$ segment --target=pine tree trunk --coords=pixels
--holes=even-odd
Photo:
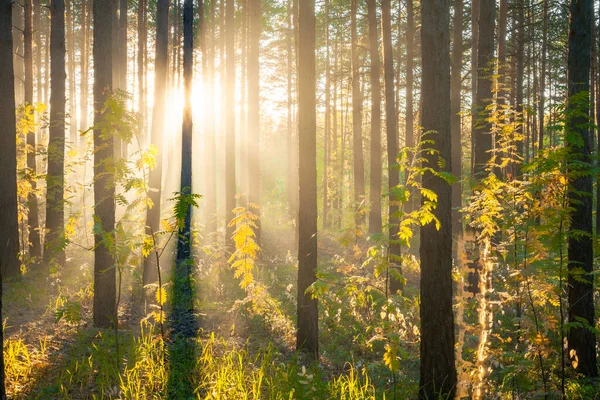
[[[572,365],[576,371],[588,377],[596,377],[598,373],[596,358],[596,335],[590,328],[595,326],[592,225],[592,177],[589,173],[581,175],[581,167],[587,172],[591,167],[590,130],[588,126],[589,102],[579,94],[589,93],[589,79],[592,18],[593,14],[593,0],[572,0],[570,5],[569,48],[567,65],[568,87],[567,114],[566,128],[567,132],[567,145],[573,154],[567,166],[571,174],[576,174],[576,177],[571,177],[568,195],[569,205],[572,209],[570,231],[568,238],[568,321],[573,323],[585,321],[588,327],[575,326],[567,331],[568,352]]]
[[[81,19],[81,38],[80,51],[81,57],[80,62],[81,66],[80,97],[79,106],[80,104],[80,111],[79,128],[82,132],[88,129],[88,104],[89,91],[88,87],[89,73],[88,64],[89,66],[89,57],[88,20],[89,16],[88,4],[88,0],[82,0]]]
[[[462,225],[459,211],[461,207],[462,187],[461,179],[462,171],[462,151],[461,128],[461,104],[462,66],[462,48],[463,44],[462,35],[463,7],[463,0],[454,0],[453,35],[451,69],[451,131],[452,165],[451,172],[458,180],[452,187],[452,220],[453,234],[456,235],[462,233]]]
[[[37,182],[35,178],[36,174],[36,132],[34,130],[26,132],[27,142],[27,168],[30,175],[31,189],[28,196],[28,218],[29,232],[28,239],[29,257],[37,257],[41,256],[41,244],[39,232],[39,224],[38,205],[36,193]],[[24,27],[24,48],[25,70],[25,103],[32,105],[34,102],[33,97],[34,86],[33,69],[33,7],[32,0],[25,0],[24,7],[25,18]]]
[[[260,190],[261,175],[260,164],[260,117],[259,113],[260,107],[260,63],[259,59],[260,47],[261,25],[261,0],[249,0],[250,15],[249,16],[249,28],[248,79],[248,154],[249,202],[260,205],[261,201]],[[256,229],[257,239],[260,238],[260,220],[257,220],[257,227]],[[254,211],[260,215],[260,208]]]
[[[442,225],[438,230],[433,222],[421,227],[420,242],[421,268],[420,294],[421,304],[420,310],[421,326],[419,399],[454,398],[457,381],[455,364],[453,304],[451,203],[451,187],[447,182],[428,171],[422,177],[423,187],[433,191],[438,195],[437,207],[434,213]],[[445,169],[451,165],[451,156],[450,41],[450,0],[423,0],[421,4],[422,23],[421,28],[422,58],[422,109],[421,122],[424,132],[437,132],[434,138],[435,143],[431,145],[447,163]],[[439,169],[437,155],[428,155],[422,166]]]
[[[138,87],[138,111],[140,115],[141,122],[146,120],[146,101],[145,72],[146,68],[145,63],[146,59],[147,27],[146,29],[147,13],[147,0],[140,0],[138,4],[138,69],[137,73]],[[145,122],[142,122],[141,131],[146,133]]]
[[[0,114],[1,118],[0,125],[0,172],[0,185],[1,189],[0,194],[0,227],[0,244],[0,280],[20,275],[18,218],[17,209],[17,172],[16,145],[15,134],[16,130],[15,105],[14,67],[12,62],[1,62],[0,67],[0,91],[3,95],[0,101]],[[11,60],[13,56],[12,29],[12,0],[0,0],[0,54],[3,60]],[[4,379],[0,383],[0,398],[5,397],[4,388]],[[3,360],[0,356],[0,378],[4,378]]]
[[[392,294],[403,289],[403,283],[395,275],[401,272],[401,267],[395,263],[400,263],[400,247],[398,234],[399,230],[399,222],[397,217],[398,207],[397,200],[391,190],[399,185],[399,172],[397,167],[398,145],[398,133],[394,92],[394,75],[393,54],[391,32],[391,0],[382,0],[382,34],[383,40],[384,62],[385,101],[386,115],[387,146],[388,156],[388,183],[390,188],[388,225],[389,233],[389,255],[390,261],[396,270],[392,275],[390,281],[390,287]]]
[[[476,110],[477,99],[478,59],[479,22],[480,12],[480,4],[481,0],[472,0],[471,3],[471,102],[472,106],[471,113],[471,172],[470,176],[474,176],[476,171],[475,166],[475,150],[476,124],[478,117]]]
[[[317,300],[305,291],[316,281],[317,255],[317,179],[316,156],[316,93],[315,48],[315,5],[314,0],[300,0],[299,5],[298,25],[299,29],[299,66],[298,70],[299,88],[299,181],[298,258],[297,334],[296,348],[318,359],[319,350],[318,335],[318,315]]]
[[[75,71],[75,54],[74,23],[74,19],[73,15],[74,11],[74,5],[72,0],[66,0],[66,30],[68,47],[69,51],[67,51],[69,92],[69,139],[72,146],[76,146],[78,140],[77,117],[76,94]]]
[[[113,65],[112,60],[112,8],[111,3],[115,0],[93,0],[93,38],[94,82],[94,125],[98,126],[104,119],[104,106],[112,86]],[[94,129],[94,184],[95,216],[100,220],[99,224],[102,231],[112,236],[115,226],[115,189],[114,176],[110,171],[113,158],[113,141],[114,133],[110,130]],[[118,323],[118,319],[116,307],[116,269],[111,252],[100,232],[95,229],[94,274],[94,301],[93,306],[94,326],[105,328],[111,327]]]
[[[226,63],[226,91],[225,121],[226,151],[225,159],[226,211],[226,244],[232,250],[234,245],[232,238],[236,226],[229,226],[229,222],[236,216],[233,212],[236,206],[236,182],[235,125],[235,81],[236,77],[235,64],[235,45],[234,41],[235,31],[234,17],[235,11],[234,4],[234,0],[226,0],[226,35],[225,39]]]
[[[522,76],[524,76],[524,47],[525,27],[524,4],[524,0],[518,0],[517,5],[517,38],[516,61],[516,93],[515,98],[517,119],[518,121],[517,128],[515,134],[523,136],[524,132],[524,109],[523,105],[524,101],[524,89]],[[518,156],[523,157],[524,155],[524,151],[523,140],[516,140],[516,151]],[[519,163],[513,165],[514,173],[517,178],[520,178],[522,175]]]
[[[377,233],[382,231],[381,198],[382,173],[381,150],[381,104],[380,63],[378,33],[378,26],[376,4],[376,0],[367,0],[369,32],[370,75],[371,91],[370,160],[370,194],[369,233]]]
[[[495,0],[480,0],[479,32],[477,58],[477,92],[475,106],[476,127],[473,138],[474,144],[474,176],[479,179],[485,172],[486,167],[490,159],[490,154],[489,152],[492,148],[492,129],[491,124],[488,120],[489,116],[489,111],[486,107],[491,103],[492,95],[492,72],[485,71],[493,71],[494,51],[495,19]]]
[[[42,47],[41,36],[42,25],[41,20],[41,9],[40,0],[33,0],[33,11],[34,15],[33,20],[33,27],[35,58],[34,66],[36,81],[36,102],[43,102],[43,82],[41,50]]]
[[[362,129],[362,122],[363,100],[360,85],[360,72],[358,48],[357,19],[357,0],[352,0],[351,5],[351,57],[352,79],[352,109],[353,151],[354,193],[354,204],[353,209],[355,218],[354,221],[357,228],[364,223],[364,218],[363,214],[365,190],[363,146]]]
[[[183,9],[183,70],[184,100],[183,119],[182,123],[181,172],[180,191],[183,195],[192,193],[192,131],[193,127],[191,102],[193,73],[193,0],[184,0]],[[191,220],[192,208],[188,204],[184,225],[179,231],[179,237],[177,249],[177,260],[179,264],[190,258],[191,254]]]
[[[330,169],[329,166],[330,162],[331,122],[331,89],[330,56],[330,21],[329,17],[330,9],[330,0],[325,0],[325,43],[326,49],[325,72],[325,90],[324,141],[323,172],[323,199],[322,226],[323,230],[327,229],[329,221],[329,181],[328,183]]]
[[[65,65],[65,5],[64,0],[54,0],[50,6],[51,20],[51,78],[49,135],[48,154],[48,170],[46,180],[47,184],[46,205],[46,230],[44,260],[48,262],[53,258],[60,264],[64,263],[65,257],[63,245],[64,233],[64,177],[65,135],[66,72]]]
[[[216,37],[215,8],[214,10],[215,0],[211,0],[208,6],[208,15],[209,23],[206,28],[210,31],[207,53],[208,69],[207,73],[208,85],[208,91],[207,95],[210,100],[208,105],[209,109],[208,120],[208,128],[206,134],[206,149],[205,153],[206,167],[206,211],[207,231],[210,235],[215,232],[217,228],[217,210],[216,199],[217,195],[216,174],[217,151],[215,133],[216,135],[216,125],[215,121],[216,109],[214,98],[215,76],[215,55],[216,49],[215,45]]]
[[[159,0],[157,4],[156,25],[155,71],[154,82],[154,98],[151,133],[151,145],[155,146],[158,151],[155,168],[149,172],[149,186],[152,190],[148,193],[153,205],[147,209],[146,220],[146,234],[151,235],[160,230],[161,201],[162,185],[163,145],[163,135],[165,123],[165,112],[167,73],[168,47],[168,36],[169,0]],[[158,278],[156,266],[150,258],[144,258],[143,285],[155,282]]]

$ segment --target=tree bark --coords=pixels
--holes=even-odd
[[[548,25],[548,0],[543,0],[543,24],[542,33],[541,56],[540,90],[538,115],[539,121],[538,151],[540,151],[544,148],[545,110],[545,106],[546,74],[547,47]]]
[[[517,39],[516,62],[516,97],[515,101],[516,105],[516,117],[518,122],[515,134],[517,135],[516,140],[516,147],[517,157],[524,158],[524,153],[523,139],[524,131],[524,117],[523,113],[524,109],[523,105],[524,99],[524,89],[522,76],[524,76],[524,47],[525,27],[524,4],[524,0],[517,0]],[[518,179],[522,176],[519,162],[512,166],[514,169],[514,174]]]
[[[325,44],[326,48],[325,73],[325,90],[324,141],[323,172],[323,200],[322,225],[323,231],[327,229],[329,222],[329,182],[331,144],[331,99],[330,42],[330,21],[329,17],[330,9],[330,0],[325,0],[324,13],[325,11]]]
[[[142,132],[146,132],[145,126],[146,106],[146,89],[145,85],[146,57],[147,30],[146,26],[147,18],[147,0],[140,0],[138,4],[138,69],[137,73],[138,87],[138,110],[142,124],[141,128]]]
[[[472,106],[471,115],[471,178],[475,173],[475,151],[476,123],[478,119],[476,110],[477,98],[478,60],[479,23],[480,11],[480,4],[481,0],[472,0],[471,3],[471,66],[471,102]]]
[[[593,0],[570,0],[569,47],[567,66],[568,86],[567,115],[566,127],[567,133],[567,145],[571,152],[567,167],[570,173],[576,176],[569,178],[568,203],[572,210],[570,230],[568,238],[568,319],[570,323],[585,321],[590,327],[575,326],[567,331],[568,353],[571,361],[576,371],[588,377],[596,377],[598,373],[596,359],[596,336],[589,328],[595,326],[594,288],[593,279],[592,202],[592,177],[589,173],[581,174],[581,169],[586,172],[591,168],[590,149],[588,118],[589,114],[589,78],[592,17],[593,13]]]
[[[473,139],[474,143],[474,177],[479,178],[485,173],[487,165],[490,159],[490,150],[492,150],[492,128],[489,119],[490,113],[487,108],[492,100],[492,81],[494,53],[495,17],[495,0],[480,0],[479,36],[478,40],[477,63],[477,92],[475,106],[475,130]]]
[[[437,229],[433,222],[421,227],[420,242],[421,268],[420,295],[421,300],[420,315],[421,319],[420,366],[419,399],[454,398],[457,380],[455,364],[452,284],[452,239],[451,216],[451,187],[447,182],[428,171],[422,177],[423,187],[431,190],[438,195],[437,207],[434,212],[441,224],[441,229]],[[422,81],[422,105],[421,124],[425,132],[436,131],[431,147],[439,152],[439,156],[447,161],[451,161],[451,145],[450,54],[450,0],[423,0],[421,4]],[[427,155],[422,167],[439,168],[436,155]],[[445,169],[448,169],[451,162],[447,162]],[[423,205],[427,199],[422,199]]]
[[[378,25],[376,5],[376,0],[367,0],[369,32],[370,73],[371,93],[370,160],[370,193],[369,233],[377,233],[382,231],[381,191],[382,179],[381,144],[381,95],[380,72],[381,67],[380,62],[378,32]]]
[[[184,95],[184,103],[182,127],[182,147],[180,192],[183,194],[192,194],[192,133],[193,127],[191,102],[193,73],[193,0],[184,0],[183,9],[183,73]],[[179,231],[179,237],[177,249],[177,258],[178,264],[183,262],[191,257],[191,221],[192,207],[188,205],[183,227]]]
[[[154,98],[151,133],[151,145],[155,146],[158,151],[155,168],[149,172],[149,186],[152,190],[148,193],[153,206],[147,208],[146,221],[146,234],[151,235],[160,230],[161,200],[162,187],[163,141],[166,96],[168,47],[168,23],[170,0],[159,0],[157,3],[156,26],[155,68],[154,87]],[[154,282],[158,279],[156,267],[149,257],[144,259],[143,281],[144,285]]]
[[[351,0],[351,57],[352,79],[352,107],[353,151],[354,191],[354,204],[353,211],[355,216],[354,221],[357,228],[364,223],[364,219],[363,212],[365,191],[363,146],[362,129],[362,123],[363,101],[360,85],[360,72],[358,48],[357,19],[357,0]]]
[[[260,193],[260,117],[259,113],[260,107],[260,64],[259,60],[260,48],[261,24],[261,0],[249,0],[249,29],[248,74],[248,151],[247,156],[248,160],[249,202],[260,205],[261,200]],[[256,230],[257,240],[260,238],[260,220],[256,220],[257,226]],[[260,215],[260,208],[254,211]]]
[[[235,53],[234,38],[235,34],[234,15],[235,11],[234,4],[234,0],[226,0],[226,7],[225,11],[226,17],[226,35],[225,39],[226,55],[226,67],[225,119],[226,153],[225,158],[226,194],[225,209],[226,217],[226,242],[228,248],[233,249],[234,245],[232,238],[236,226],[229,226],[229,222],[236,216],[233,212],[236,206],[236,185],[235,122],[235,81],[236,77],[235,64]]]
[[[20,274],[18,218],[17,207],[17,176],[15,100],[14,71],[13,63],[5,60],[12,60],[13,54],[12,31],[12,0],[0,0],[0,54],[5,62],[0,63],[0,91],[3,95],[0,101],[0,172],[0,185],[1,189],[0,194],[0,227],[0,244],[0,281],[6,278],[15,277]],[[4,394],[4,379],[2,379],[0,385],[0,399]],[[0,367],[0,378],[4,377],[4,369]],[[0,357],[0,363],[4,359]]]
[[[66,53],[68,62],[67,68],[68,70],[69,94],[69,137],[71,145],[75,146],[78,141],[77,116],[75,70],[75,53],[74,22],[74,4],[72,0],[66,0],[66,31],[68,47],[69,51]]]
[[[458,180],[452,187],[452,220],[453,234],[458,236],[462,231],[461,214],[459,211],[462,205],[461,199],[462,197],[462,151],[461,128],[461,97],[462,75],[462,50],[463,42],[462,37],[463,5],[463,0],[454,0],[453,36],[452,43],[451,78],[451,141],[452,155],[451,172]]]
[[[98,228],[95,232],[94,273],[94,295],[93,312],[94,326],[105,328],[111,327],[118,323],[116,304],[116,267],[110,250],[100,230],[106,234],[113,235],[115,224],[115,187],[114,176],[112,172],[113,156],[113,141],[114,133],[111,128],[104,129],[100,128],[105,117],[104,105],[109,96],[112,89],[112,75],[113,71],[112,56],[112,8],[110,3],[114,0],[93,0],[93,49],[94,71],[94,126],[99,127],[94,130],[94,184],[95,216],[98,220]]]
[[[317,179],[316,156],[316,93],[315,48],[315,0],[300,0],[299,5],[298,25],[299,29],[299,66],[298,70],[299,88],[299,183],[298,256],[299,264],[298,269],[297,324],[296,349],[317,358],[319,353],[318,332],[318,315],[317,300],[305,291],[316,281],[317,255]]]
[[[393,53],[391,31],[391,0],[382,0],[382,35],[383,41],[384,63],[385,100],[386,116],[387,145],[388,157],[388,182],[390,191],[389,200],[389,216],[388,220],[389,238],[389,254],[390,262],[394,264],[400,261],[400,247],[398,234],[399,230],[399,223],[397,215],[399,209],[397,200],[391,190],[399,185],[399,172],[397,167],[398,145],[398,133],[394,92],[394,76]],[[401,281],[393,276],[390,280],[390,288],[393,294],[399,290],[403,290],[403,285]],[[401,273],[400,267],[395,268]]]
[[[216,126],[215,122],[216,108],[214,98],[215,76],[215,54],[216,50],[215,46],[216,36],[215,11],[214,6],[216,0],[211,0],[208,6],[208,15],[209,23],[206,28],[210,31],[206,57],[208,62],[208,69],[207,73],[208,79],[208,91],[207,96],[210,100],[208,105],[209,109],[208,122],[208,127],[206,135],[206,150],[205,154],[206,166],[206,211],[207,231],[210,235],[215,232],[217,228],[217,211],[216,196],[217,198],[216,171],[217,152],[215,135],[216,133]]]
[[[53,258],[60,264],[64,263],[65,257],[63,244],[64,234],[64,180],[65,134],[66,73],[65,64],[65,5],[64,0],[54,0],[50,6],[51,20],[51,70],[50,115],[49,131],[47,185],[46,204],[46,230],[44,259],[47,263]]]
[[[89,73],[89,46],[88,17],[89,13],[88,6],[88,0],[82,0],[81,17],[81,42],[80,47],[81,61],[80,59],[81,67],[80,96],[79,106],[80,104],[80,111],[79,128],[82,132],[88,129],[88,104],[89,91],[88,87]]]

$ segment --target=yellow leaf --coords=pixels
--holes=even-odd
[[[160,305],[164,305],[166,302],[167,298],[167,294],[165,289],[160,287],[158,289],[157,287],[156,297],[157,303]]]

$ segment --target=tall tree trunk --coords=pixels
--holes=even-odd
[[[151,133],[151,145],[155,146],[158,151],[155,168],[149,172],[149,186],[152,190],[148,193],[153,206],[147,208],[146,221],[146,234],[151,235],[160,230],[160,226],[162,182],[163,146],[163,137],[164,129],[167,75],[168,45],[168,23],[170,0],[158,0],[157,5],[156,24],[154,94],[154,98]],[[143,285],[154,282],[158,279],[156,267],[150,258],[144,258]]]
[[[1,189],[0,194],[0,226],[3,226],[0,230],[0,280],[20,275],[18,219],[17,206],[17,174],[16,139],[14,67],[12,62],[6,62],[12,60],[13,54],[12,31],[12,8],[13,2],[9,0],[0,0],[0,54],[5,61],[0,64],[0,91],[3,95],[0,104],[0,172],[0,185]],[[4,369],[0,367],[0,399],[6,398],[4,390]],[[3,367],[3,357],[0,357],[0,366]]]
[[[291,0],[287,0],[287,5],[288,9],[287,16],[286,43],[287,49],[287,152],[288,156],[287,165],[287,196],[289,212],[292,219],[297,220],[297,203],[296,199],[298,194],[297,179],[297,169],[294,162],[295,156],[298,152],[295,132],[294,115],[295,108],[294,99],[295,87],[293,79],[293,73],[295,69],[294,51],[295,47],[294,44],[295,30],[293,20],[295,2]]]
[[[93,49],[94,71],[94,126],[99,126],[105,117],[104,105],[112,88],[112,0],[93,0]],[[112,172],[114,132],[110,128],[104,130],[99,128],[94,130],[94,185],[95,215],[99,222],[101,230],[107,234],[112,236],[115,226],[115,187],[114,176]],[[94,273],[94,301],[93,306],[94,326],[106,328],[118,324],[118,319],[116,307],[116,267],[108,244],[99,230],[95,230]]]
[[[524,89],[522,76],[524,78],[524,51],[525,23],[524,0],[517,0],[517,38],[516,61],[516,97],[515,101],[516,105],[516,117],[518,122],[515,134],[522,137],[516,139],[516,147],[517,157],[524,157],[523,137],[524,133],[524,114],[523,116],[524,109],[523,105],[524,101]],[[515,176],[518,178],[522,177],[519,163],[513,166]]]
[[[538,148],[540,152],[544,148],[545,110],[546,72],[547,49],[548,23],[548,0],[543,0],[543,28],[542,33],[541,56],[540,90],[538,115],[539,121],[539,127]]]
[[[331,93],[330,48],[330,21],[329,17],[330,9],[330,0],[325,0],[325,43],[326,49],[325,72],[325,90],[324,143],[323,170],[323,207],[322,218],[323,230],[327,229],[329,221],[329,187],[330,157],[331,127]]]
[[[235,13],[234,0],[226,0],[226,35],[225,39],[226,55],[226,91],[225,96],[226,100],[225,111],[225,131],[226,141],[225,172],[226,180],[225,184],[226,188],[226,199],[225,203],[226,207],[226,242],[229,248],[233,248],[234,244],[232,238],[236,226],[230,226],[229,222],[236,216],[233,212],[236,206],[236,180],[235,139],[235,81],[236,77],[235,64],[235,53],[234,38],[235,34],[234,15]]]
[[[477,58],[477,92],[475,106],[475,134],[473,138],[475,150],[473,154],[474,158],[474,176],[480,178],[485,171],[490,158],[489,152],[492,148],[492,129],[491,124],[488,120],[490,112],[487,108],[492,100],[492,73],[486,71],[492,71],[494,56],[495,14],[495,0],[480,0],[479,32]]]
[[[43,82],[41,50],[42,45],[41,42],[41,32],[42,28],[41,17],[41,9],[40,0],[33,0],[33,11],[34,15],[33,20],[33,26],[32,31],[34,35],[33,41],[34,41],[35,58],[34,67],[35,65],[36,87],[37,94],[36,98],[36,102],[43,102]]]
[[[249,26],[250,30],[249,35],[248,80],[248,155],[249,195],[249,202],[260,205],[260,138],[260,117],[259,113],[260,107],[260,65],[259,60],[261,28],[261,0],[249,0],[250,13]],[[257,228],[256,230],[257,238],[260,238],[260,220],[257,220]],[[254,211],[260,213],[260,209]]]
[[[453,36],[452,43],[451,78],[451,141],[452,155],[451,172],[458,180],[452,187],[452,220],[453,234],[458,236],[462,231],[462,225],[459,211],[461,207],[462,181],[461,177],[462,171],[462,151],[461,128],[461,97],[462,75],[462,52],[463,45],[462,34],[463,28],[462,24],[463,18],[463,0],[454,0]]]
[[[357,19],[357,0],[352,0],[351,5],[351,57],[352,79],[352,105],[353,139],[353,161],[354,183],[354,205],[353,209],[355,216],[354,221],[357,228],[364,223],[364,218],[363,214],[365,190],[363,146],[362,129],[362,122],[363,100],[360,85],[360,72],[358,48]]]
[[[46,207],[46,230],[44,259],[47,263],[54,257],[59,264],[64,263],[65,257],[63,245],[64,233],[64,168],[65,146],[65,108],[66,98],[65,91],[66,85],[65,52],[65,5],[64,0],[54,0],[50,6],[51,20],[51,80],[48,161]]]
[[[138,4],[138,69],[137,73],[138,87],[138,111],[140,114],[140,118],[142,122],[141,129],[144,134],[146,131],[145,127],[146,113],[146,97],[145,74],[147,33],[146,23],[147,19],[147,0],[140,0]],[[180,48],[174,44],[174,47]],[[177,22],[175,26],[179,25]]]
[[[209,100],[208,128],[206,135],[206,150],[205,154],[206,166],[206,210],[207,232],[211,234],[217,231],[217,207],[216,200],[217,196],[216,173],[217,154],[216,139],[216,125],[215,121],[216,109],[214,92],[215,84],[215,55],[216,49],[215,45],[216,37],[215,8],[215,4],[216,0],[210,0],[208,7],[208,15],[209,23],[207,27],[210,31],[207,55],[208,65],[207,77],[208,79],[208,91],[207,96]]]
[[[299,86],[299,179],[298,260],[297,333],[296,348],[318,358],[319,351],[318,334],[318,314],[317,301],[311,294],[305,292],[316,280],[317,256],[317,179],[316,156],[316,109],[315,32],[315,0],[300,0],[299,5],[298,25],[299,29],[299,52],[298,56],[299,64],[298,72]]]
[[[576,371],[588,377],[596,377],[598,373],[596,358],[596,335],[590,328],[595,326],[595,318],[593,274],[592,209],[592,176],[586,173],[582,175],[581,168],[586,172],[591,168],[589,130],[588,126],[589,104],[581,95],[589,92],[590,50],[593,4],[593,0],[571,0],[570,13],[567,72],[568,82],[567,119],[566,124],[567,136],[567,145],[572,153],[568,165],[569,171],[577,176],[570,178],[568,195],[571,214],[570,234],[568,238],[568,320],[572,323],[589,323],[589,327],[575,326],[567,331],[568,353]]]
[[[385,100],[386,116],[387,145],[388,155],[388,181],[390,194],[389,197],[389,215],[388,219],[389,239],[390,243],[389,248],[389,254],[390,262],[394,264],[400,261],[400,247],[398,234],[399,230],[399,222],[397,216],[398,208],[398,201],[391,190],[399,185],[399,172],[397,167],[398,145],[398,133],[394,92],[394,74],[393,55],[391,31],[391,0],[382,0],[382,35],[383,41],[384,63]],[[403,283],[393,274],[390,280],[390,288],[393,294],[399,290],[403,290]],[[395,272],[401,272],[400,266],[397,266]]]
[[[88,129],[88,104],[89,91],[88,87],[89,73],[89,60],[88,17],[89,12],[88,9],[88,0],[82,0],[81,17],[81,38],[80,51],[81,57],[80,61],[81,65],[80,98],[79,104],[80,106],[80,110],[79,129],[83,131]]]
[[[422,177],[423,187],[438,194],[437,206],[434,212],[442,226],[438,230],[433,222],[422,226],[420,237],[421,270],[420,293],[421,305],[420,309],[421,323],[419,398],[425,399],[454,397],[457,381],[455,364],[453,304],[451,203],[451,188],[448,182],[428,171]],[[423,0],[421,4],[422,23],[421,28],[422,58],[422,102],[421,124],[425,132],[437,131],[432,146],[444,160],[451,161],[451,145],[450,54],[450,0]],[[422,166],[440,170],[436,155],[428,155]],[[421,203],[425,204],[427,200],[423,198]]]
[[[14,64],[16,105],[21,105],[24,100],[24,40],[23,36],[24,26],[23,9],[19,2],[15,2],[15,6],[12,14],[13,22],[13,28],[12,32],[13,40],[13,54],[12,59]]]
[[[78,140],[76,94],[75,71],[75,54],[74,23],[74,5],[72,0],[66,0],[66,29],[68,48],[67,56],[68,64],[67,63],[68,71],[69,93],[69,140],[72,146],[76,146]]]
[[[193,130],[191,99],[192,92],[193,70],[193,0],[184,0],[183,9],[183,73],[184,95],[184,103],[182,127],[182,147],[180,192],[183,194],[192,194],[192,128]],[[180,264],[191,257],[191,218],[192,208],[188,204],[184,224],[179,231],[179,237],[177,249],[177,260]]]
[[[407,21],[406,44],[407,57],[406,62],[406,131],[405,135],[407,147],[412,147],[415,145],[414,134],[414,118],[413,95],[413,79],[414,75],[413,71],[414,59],[414,9],[413,0],[407,0],[406,3]]]
[[[29,257],[37,257],[41,256],[41,244],[39,232],[39,221],[37,197],[35,192],[37,184],[36,179],[36,134],[35,130],[26,132],[27,140],[27,162],[28,174],[30,175],[31,189],[28,196],[28,216],[29,234],[28,238],[29,244]],[[25,0],[24,7],[25,19],[24,28],[25,84],[25,102],[33,106],[33,91],[34,87],[33,70],[33,9],[32,0]]]
[[[381,145],[381,104],[380,63],[378,33],[378,25],[376,5],[376,0],[367,0],[369,32],[370,74],[371,92],[370,160],[370,194],[369,233],[382,232],[381,190],[382,180]]]
[[[240,36],[239,40],[240,54],[240,83],[239,122],[238,137],[239,157],[238,164],[243,172],[239,176],[240,206],[247,206],[249,199],[249,179],[251,179],[249,169],[249,149],[252,145],[248,139],[248,107],[247,100],[249,95],[247,91],[249,84],[247,80],[248,76],[248,52],[249,48],[248,39],[250,14],[252,11],[248,0],[241,0],[239,5],[240,11],[239,21]]]
[[[471,3],[471,81],[471,105],[472,103],[471,117],[471,176],[475,175],[475,149],[476,125],[478,118],[476,109],[477,99],[478,59],[479,24],[480,12],[480,4],[481,0],[472,0]]]

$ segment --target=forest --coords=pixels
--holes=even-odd
[[[600,399],[599,355],[600,169],[600,0],[575,0],[0,0],[0,195],[0,399],[512,399]]]

